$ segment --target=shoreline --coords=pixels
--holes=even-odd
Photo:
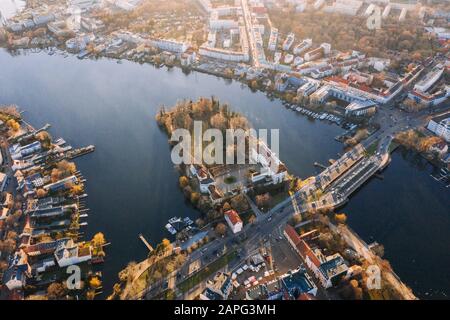
[[[2,296],[20,296],[24,299],[42,300],[62,298],[61,293],[73,298],[94,299],[96,295],[101,294],[101,269],[96,266],[103,263],[105,254],[103,248],[108,245],[102,233],[96,233],[92,240],[84,239],[84,233],[79,230],[88,222],[81,220],[88,217],[85,199],[87,195],[84,191],[85,179],[77,169],[75,163],[67,161],[93,151],[94,147],[74,149],[61,138],[54,140],[47,131],[49,124],[37,130],[23,118],[16,105],[1,106],[0,113],[2,119],[1,132],[3,155],[7,157],[2,162],[4,172],[2,191],[6,192],[6,198],[14,202],[15,207],[20,204],[20,209],[14,213],[3,210],[2,219],[6,218],[0,230],[2,239],[6,236],[16,244],[10,247],[8,256],[2,255],[1,259],[10,259],[7,269],[3,273],[3,281]],[[70,273],[64,275],[64,268],[75,266],[80,274],[80,279],[89,282],[89,286],[81,287],[77,282],[73,288],[67,280]],[[28,266],[20,281],[14,280],[16,276],[10,271],[22,266]],[[67,250],[76,250],[77,254],[66,258],[60,255]],[[12,116],[10,109],[17,110],[18,116]],[[16,220],[13,226],[9,222],[14,216]],[[9,237],[14,233],[16,237]]]

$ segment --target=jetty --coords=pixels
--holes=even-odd
[[[140,232],[139,237],[146,247],[148,248],[149,252],[152,252],[154,249],[153,248],[141,233]]]

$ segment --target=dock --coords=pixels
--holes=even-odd
[[[324,165],[318,162],[314,162],[313,166],[314,165],[316,167],[322,168],[323,169],[327,169],[327,166]]]
[[[146,247],[148,248],[149,252],[152,252],[154,249],[153,248],[144,237],[142,234],[139,234],[139,237]]]
[[[94,145],[91,145],[77,149],[72,150],[68,152],[67,151],[66,157],[69,159],[73,159],[78,157],[92,152],[95,150],[95,146]]]

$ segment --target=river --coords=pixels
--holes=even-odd
[[[343,131],[337,126],[310,120],[282,106],[280,101],[271,101],[262,93],[252,91],[239,83],[199,73],[185,74],[178,69],[158,69],[152,66],[126,62],[119,64],[112,60],[79,60],[74,57],[50,56],[44,53],[25,53],[15,56],[0,50],[0,104],[15,103],[25,110],[24,117],[37,128],[47,122],[53,124],[50,133],[55,137],[62,137],[74,146],[94,144],[97,151],[76,161],[87,181],[88,205],[91,210],[85,232],[88,237],[101,230],[112,244],[107,250],[107,258],[103,270],[105,291],[110,292],[119,272],[129,261],[143,259],[146,255],[146,248],[138,238],[140,232],[154,245],[168,235],[164,227],[171,216],[189,216],[194,218],[199,214],[186,203],[177,185],[178,177],[170,160],[170,152],[166,135],[160,131],[153,118],[161,105],[171,106],[179,99],[213,95],[245,115],[256,128],[280,128],[280,157],[292,173],[304,177],[315,173],[314,162],[327,163],[329,158],[335,158],[343,147],[332,138]],[[442,297],[442,292],[449,294],[450,241],[446,235],[450,229],[450,206],[448,191],[429,177],[430,168],[427,164],[418,168],[414,161],[397,152],[390,167],[385,171],[383,181],[373,179],[354,196],[344,210],[349,215],[349,224],[368,242],[375,240],[385,245],[386,254],[397,273],[421,297]]]

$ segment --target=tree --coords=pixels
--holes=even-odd
[[[185,176],[181,176],[179,179],[179,183],[180,187],[184,189],[185,187],[189,185],[189,179]]]
[[[253,213],[249,218],[248,222],[251,224],[252,224],[256,221],[256,217]]]
[[[50,135],[47,131],[40,131],[36,136],[37,140],[40,141],[42,146],[46,149],[50,148],[52,139]]]
[[[224,212],[226,212],[232,209],[229,203],[227,202],[226,201],[223,205],[222,210]]]
[[[264,193],[266,194],[258,195],[255,197],[255,201],[256,203],[259,208],[268,207],[270,204],[272,199],[269,193]]]
[[[289,221],[292,226],[296,226],[298,224],[302,221],[302,218],[300,214],[294,214],[290,219],[290,221]]]
[[[37,188],[36,194],[38,198],[42,198],[46,196],[47,195],[47,191],[41,188],[39,188],[38,190]]]
[[[66,293],[66,289],[63,284],[58,282],[53,282],[55,283],[50,284],[48,288],[47,289],[47,295],[50,300],[58,300],[62,298]]]
[[[345,224],[347,220],[347,217],[345,213],[341,213],[339,214],[335,214],[335,220],[336,222],[341,224]]]
[[[78,195],[82,194],[83,190],[83,185],[81,184],[75,184],[71,187],[70,192],[73,196]]]
[[[216,234],[220,236],[224,236],[226,233],[227,228],[225,224],[221,223],[218,223],[215,229]]]
[[[20,129],[20,125],[16,120],[12,119],[11,119],[9,120],[8,120],[6,124],[7,124],[7,125],[12,131],[16,132]]]
[[[241,193],[235,196],[230,200],[231,204],[231,205],[236,211],[241,212],[247,211],[249,209],[249,205],[247,200],[243,194]]]
[[[95,290],[88,290],[86,294],[86,299],[89,300],[94,300],[96,293],[95,295]]]
[[[97,232],[92,239],[92,242],[95,247],[99,247],[103,246],[106,242],[104,234],[100,232]]]
[[[89,286],[93,289],[97,289],[101,286],[102,282],[97,276],[92,277],[89,281]]]
[[[195,220],[195,222],[198,227],[201,228],[205,225],[205,221],[203,219],[199,218]]]
[[[171,244],[170,240],[169,240],[166,238],[164,238],[161,243],[164,248],[166,248],[170,246]]]
[[[193,204],[197,204],[200,198],[200,194],[197,192],[192,192],[191,195],[190,199]]]

